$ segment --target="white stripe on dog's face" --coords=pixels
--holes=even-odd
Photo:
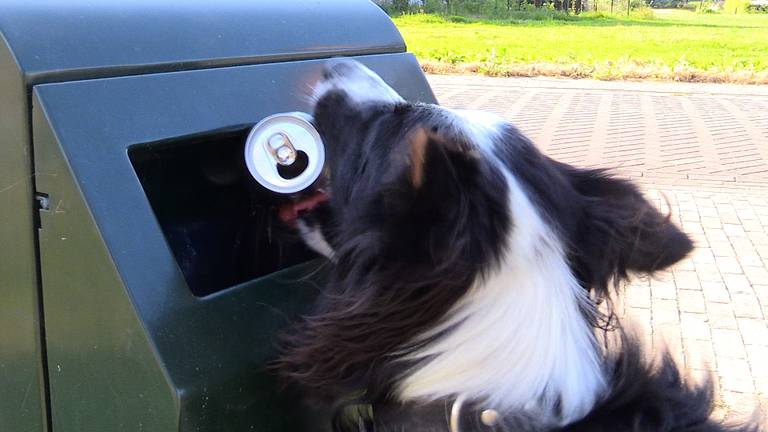
[[[334,254],[333,248],[330,246],[322,232],[317,226],[310,226],[304,221],[298,218],[297,223],[297,228],[305,243],[313,250],[329,259],[333,260]]]
[[[371,103],[390,103],[394,104],[404,102],[403,98],[393,89],[384,82],[379,76],[359,62],[349,59],[333,59],[326,64],[323,73],[323,79],[314,87],[313,96],[314,100],[318,101],[328,92],[334,90],[344,91],[352,102],[360,104]]]

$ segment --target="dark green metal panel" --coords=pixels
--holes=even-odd
[[[405,52],[403,40],[389,18],[369,0],[182,0],[45,0],[39,1],[17,0],[3,0],[0,6],[0,32],[5,34],[29,82],[34,83],[194,69],[348,55]]]
[[[31,166],[31,149],[27,116],[27,97],[22,78],[13,57],[0,34],[0,431],[42,431],[45,423],[44,396],[39,328],[33,207],[33,182]]]
[[[40,241],[54,430],[58,432],[122,430],[243,430],[270,431],[319,430],[319,421],[296,404],[297,398],[278,391],[264,367],[274,353],[274,335],[311,302],[320,279],[312,264],[258,279],[203,298],[191,295],[132,167],[127,150],[134,145],[250,125],[275,112],[309,111],[309,84],[319,78],[323,61],[302,61],[83,81],[35,86],[34,118],[35,166],[39,174],[37,190],[50,195],[50,210],[43,212]],[[431,102],[435,100],[414,58],[407,53],[359,57],[409,99]]]
[[[40,249],[44,304],[50,308],[51,320],[47,325],[47,341],[54,431],[171,431],[177,429],[176,394],[157,362],[139,321],[135,315],[113,264],[74,179],[41,110],[34,108],[33,113],[34,137],[37,153],[36,165],[39,173],[47,173],[49,180],[38,183],[38,187],[50,192],[55,201],[48,211],[41,211]]]

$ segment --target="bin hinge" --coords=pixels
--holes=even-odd
[[[34,214],[35,221],[35,225],[37,229],[42,229],[40,215],[40,211],[50,211],[50,200],[49,195],[45,193],[37,192],[35,195],[35,206],[37,211]]]

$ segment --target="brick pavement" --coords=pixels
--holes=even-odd
[[[628,285],[624,296],[617,302],[621,314],[634,320],[650,347],[667,346],[678,361],[698,376],[711,373],[718,387],[720,400],[716,414],[721,418],[744,418],[759,404],[768,413],[768,205],[768,87],[663,83],[610,83],[541,79],[500,79],[478,77],[432,76],[428,77],[440,102],[449,107],[479,109],[494,112],[513,121],[541,147],[544,152],[559,160],[581,166],[613,167],[619,175],[635,179],[659,208],[671,210],[674,220],[697,242],[694,253],[678,265],[651,278],[638,278]]]

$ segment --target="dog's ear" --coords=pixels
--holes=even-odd
[[[438,129],[418,126],[410,130],[406,135],[405,142],[407,159],[406,160],[406,177],[413,189],[420,189],[428,179],[428,177],[439,177],[446,174],[446,171],[452,174],[456,174],[457,165],[476,164],[479,159],[477,152],[459,138],[441,134]]]
[[[407,155],[407,178],[414,189],[419,189],[424,185],[427,170],[446,169],[453,171],[449,165],[464,158],[463,152],[457,143],[440,135],[434,130],[430,130],[423,127],[417,127],[408,132],[406,139]]]
[[[505,179],[478,155],[470,145],[438,129],[415,127],[400,135],[398,144],[392,153],[387,172],[382,178],[383,186],[377,196],[381,198],[377,215],[381,217],[383,230],[398,234],[388,236],[397,247],[392,250],[407,251],[412,260],[428,258],[432,263],[461,262],[487,262],[496,242],[468,241],[477,239],[502,238],[508,227],[509,220]]]
[[[669,215],[662,214],[632,183],[612,177],[602,170],[582,170],[571,167],[565,167],[571,183],[584,198],[586,203],[576,242],[582,248],[575,254],[588,274],[579,276],[594,284],[605,284],[613,277],[625,277],[628,271],[650,273],[663,269],[683,259],[694,248],[691,240],[670,219]]]
[[[413,187],[418,189],[422,186],[424,179],[424,173],[427,149],[430,144],[430,140],[434,140],[429,135],[424,128],[417,128],[410,132],[406,140],[408,159],[407,163],[408,167],[408,174],[407,178]]]

